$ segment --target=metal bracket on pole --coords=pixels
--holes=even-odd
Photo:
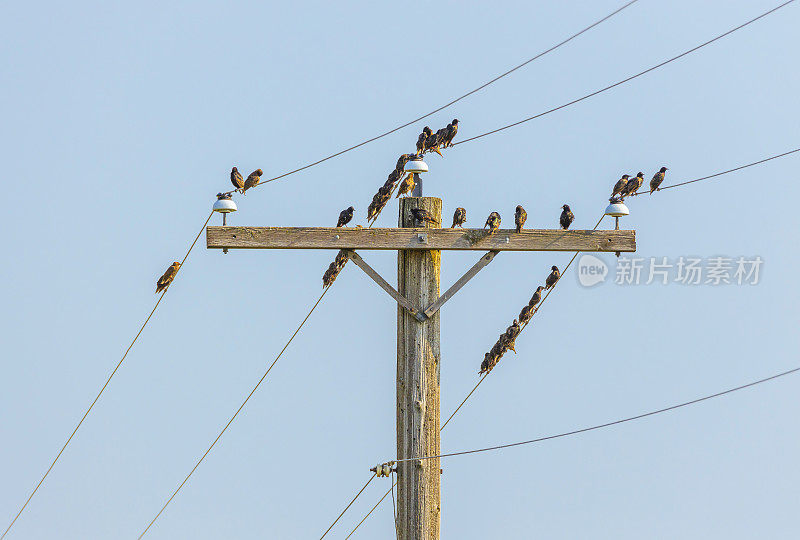
[[[432,304],[424,311],[424,315],[431,318],[444,304],[482,269],[490,263],[499,251],[489,251],[443,294],[437,301]]]
[[[353,250],[346,250],[349,258],[394,299],[400,305],[408,311],[417,321],[422,322],[429,317],[424,314],[417,309],[403,296],[387,282]]]

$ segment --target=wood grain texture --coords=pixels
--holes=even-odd
[[[387,282],[382,277],[382,276],[369,265],[353,250],[348,251],[349,258],[384,290],[399,304],[410,312],[418,320],[423,320],[426,316],[413,306],[405,297],[401,295]]]
[[[229,227],[209,226],[207,230],[207,247],[218,249],[302,249],[439,250],[516,251],[573,251],[632,252],[636,250],[635,230],[571,230],[527,229],[517,234],[513,229],[500,229],[492,234],[483,229],[379,228],[368,229],[364,228],[262,227]]]
[[[420,323],[404,309],[398,308],[397,371],[397,457],[402,458],[440,454],[440,322],[438,313]],[[440,540],[440,459],[405,461],[398,464],[398,537],[402,540]],[[398,291],[412,303],[419,306],[428,306],[439,298],[441,252],[437,250],[414,250],[398,250]],[[410,210],[414,208],[424,208],[440,221],[442,205],[441,199],[425,197],[401,199],[399,222],[400,227],[414,225]]]

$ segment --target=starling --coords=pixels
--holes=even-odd
[[[432,224],[437,226],[437,222],[433,216],[427,210],[416,208],[410,210],[416,221],[421,224],[423,222]]]
[[[344,250],[340,250],[337,254],[334,261],[336,265],[340,268],[344,266],[349,259],[349,257],[346,251]]]
[[[377,202],[378,201],[374,200],[373,201],[368,207],[367,214],[367,220],[370,221],[374,218],[377,217],[379,211],[377,207]]]
[[[448,124],[442,147],[447,148],[452,146],[452,142],[457,133],[459,120],[455,119],[449,124]]]
[[[415,181],[413,176],[410,172],[403,180],[400,185],[397,193],[396,198],[398,198],[402,195],[406,195],[410,194],[413,189],[415,185]]]
[[[629,178],[629,175],[625,174],[626,175],[622,175],[621,179],[617,181],[613,188],[612,192],[611,197],[618,195],[623,194]]]
[[[263,175],[263,171],[260,169],[255,169],[247,178],[244,183],[242,190],[242,194],[245,194],[246,191],[258,185],[260,181],[260,177]]]
[[[512,325],[508,327],[504,335],[505,340],[507,348],[512,351],[516,354],[515,347],[515,341],[519,334],[521,330],[521,328],[517,320],[515,319],[512,324]]]
[[[559,270],[556,265],[551,267],[552,272],[546,279],[545,285],[546,285],[545,289],[549,289],[555,285],[560,278],[560,274]]]
[[[560,217],[560,224],[562,229],[567,230],[572,223],[574,221],[575,217],[569,206],[565,204],[562,207],[563,210]]]
[[[425,144],[427,150],[431,150],[435,152],[439,155],[442,156],[439,148],[440,143],[441,145],[440,134],[443,130],[439,130],[436,134],[432,134],[427,137]]]
[[[354,212],[354,208],[355,207],[351,206],[341,212],[338,219],[336,227],[340,227],[344,226],[352,220]]]
[[[653,177],[650,182],[650,194],[652,195],[653,192],[659,190],[661,184],[664,180],[665,176],[665,172],[669,169],[666,167],[661,167],[660,171],[656,173]]]
[[[625,188],[624,195],[634,195],[642,185],[644,180],[643,176],[644,172],[639,172],[636,177],[629,179],[627,183]]]
[[[533,316],[535,310],[534,306],[529,304],[523,307],[519,315],[519,320],[520,324],[527,324]]]
[[[541,291],[546,289],[542,286],[538,286],[536,290],[531,298],[529,302],[529,306],[534,307],[541,301]],[[556,271],[557,271],[557,268],[553,267]]]
[[[163,291],[171,284],[175,277],[182,263],[176,261],[172,263],[161,277],[158,279],[156,293]]]
[[[414,154],[402,154],[398,159],[396,164],[395,171],[398,171],[400,175],[404,170],[406,164],[413,155]]]
[[[489,367],[491,360],[491,355],[490,353],[486,353],[484,359],[481,364],[479,374],[481,374],[485,373],[489,371]]]
[[[233,167],[231,171],[230,176],[231,182],[236,189],[234,191],[240,191],[244,186],[244,180],[242,176],[238,171],[237,167]]]
[[[388,187],[391,191],[396,183],[402,176],[402,171],[393,170],[388,176],[386,182],[384,183],[384,187]]]
[[[501,216],[496,212],[492,212],[487,219],[484,228],[489,227],[490,231],[489,232],[490,234],[494,232],[499,228],[501,221]]]
[[[455,228],[457,226],[463,228],[463,225],[466,221],[466,210],[461,207],[457,207],[454,213],[453,222],[451,228]]]
[[[516,233],[520,233],[527,219],[527,213],[521,205],[517,205],[515,212],[515,217]]]
[[[420,155],[424,153],[426,149],[425,142],[426,144],[427,137],[431,135],[432,131],[429,126],[425,126],[422,132],[419,136],[416,145],[417,152],[415,154]]]

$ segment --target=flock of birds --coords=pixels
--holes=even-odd
[[[416,153],[400,155],[393,170],[389,174],[387,179],[374,196],[367,210],[367,222],[373,223],[391,198],[392,194],[397,187],[397,198],[410,195],[416,185],[415,174],[404,172],[407,162],[417,156],[421,156],[428,152],[434,152],[442,157],[441,149],[451,147],[458,130],[459,121],[455,119],[445,127],[434,132],[426,125],[416,140]],[[480,367],[479,375],[484,375],[493,369],[508,350],[515,352],[515,340],[534,315],[542,298],[542,292],[553,288],[561,276],[558,266],[552,266],[544,286],[538,286],[528,303],[523,307],[518,316],[485,355]],[[644,183],[644,172],[639,172],[636,176],[624,175],[613,185],[610,202],[622,202],[626,196],[636,196]],[[264,171],[257,169],[244,178],[234,166],[229,174],[235,192],[243,193],[259,184]],[[323,275],[323,287],[330,287],[349,260],[348,251],[340,250]],[[175,261],[157,281],[156,294],[166,290],[177,274],[182,263]],[[412,209],[411,213],[417,224],[428,223],[436,227],[441,224],[425,209]],[[567,231],[576,218],[568,205],[564,204],[559,219],[560,228]],[[528,216],[526,211],[521,205],[517,205],[514,214],[516,233],[523,231]],[[490,235],[500,228],[501,215],[493,210],[486,220],[484,227]],[[650,180],[650,194],[658,191],[665,178],[667,167],[661,167]],[[345,227],[353,220],[355,208],[351,206],[340,212],[336,227]],[[466,208],[458,207],[454,213],[451,228],[463,227],[467,220]]]
[[[538,308],[537,306],[542,299],[542,292],[551,289],[558,282],[561,276],[558,266],[551,266],[551,272],[546,279],[544,286],[538,286],[528,303],[522,309],[519,315],[498,339],[489,352],[486,353],[479,370],[479,375],[483,375],[491,371],[497,364],[505,353],[510,350],[516,354],[515,347],[515,341],[521,331],[530,321]]]

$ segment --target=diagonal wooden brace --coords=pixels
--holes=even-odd
[[[387,282],[353,250],[346,250],[348,257],[372,279],[404,308],[417,320],[421,322],[429,317],[416,308],[403,296]]]
[[[489,251],[442,295],[432,304],[428,308],[424,310],[425,317],[431,317],[451,298],[469,281],[482,269],[490,263],[499,251]]]

